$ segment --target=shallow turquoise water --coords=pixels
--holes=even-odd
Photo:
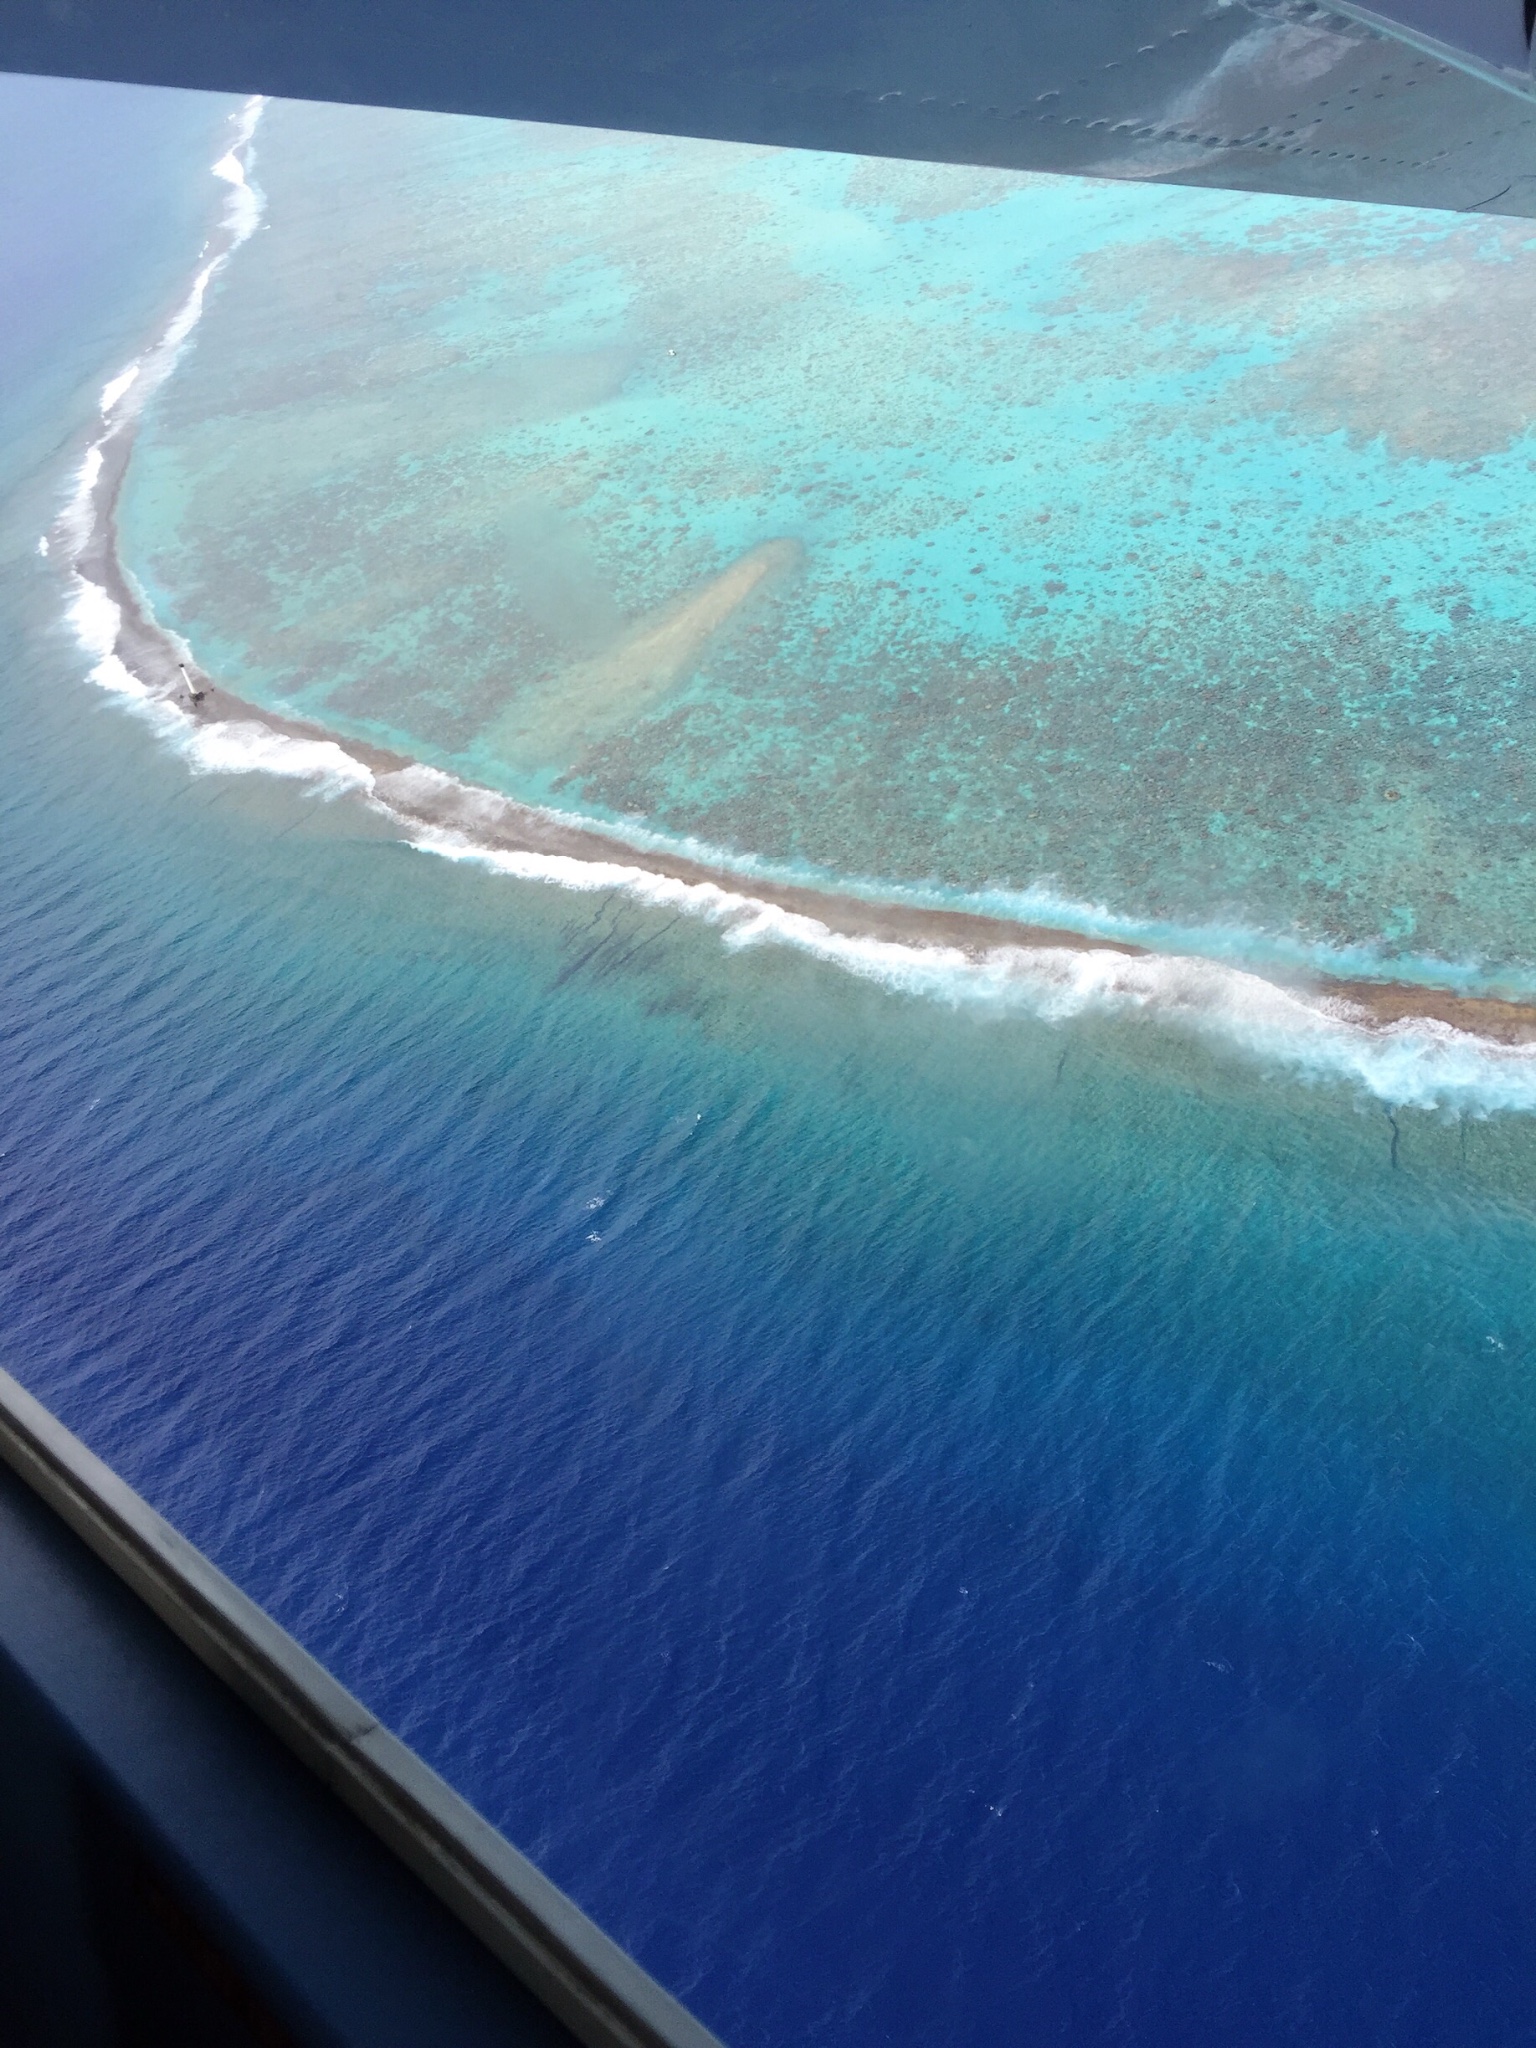
[[[1536,465],[1536,237],[1527,223],[279,104],[257,137],[267,223],[223,279],[193,350],[153,411],[123,509],[126,552],[164,617],[234,686],[503,788],[825,875],[1097,905],[1135,922],[1251,931],[1524,973],[1536,965],[1536,799],[1530,790],[1528,498]],[[645,629],[767,542],[776,566],[727,619],[659,658]]]
[[[1421,2048],[1527,2040],[1535,1846],[1536,1120],[1509,1112],[1487,1059],[1416,1109],[1392,1079],[1210,1033],[1198,999],[1105,1010],[968,999],[941,977],[922,995],[801,949],[745,942],[619,886],[583,894],[420,856],[360,801],[254,773],[213,773],[187,733],[91,686],[56,565],[34,551],[148,304],[193,258],[169,236],[131,303],[97,280],[96,369],[49,404],[58,454],[9,455],[0,536],[0,697],[15,744],[1,826],[0,1316],[20,1375],[733,2044],[1335,2042]],[[320,431],[278,407],[254,459],[196,482],[198,520],[241,519],[248,484],[276,546],[283,480]],[[212,388],[218,322],[276,228],[248,244],[157,413],[143,476],[168,491],[177,390]],[[232,620],[259,618],[262,558],[230,555]],[[343,297],[333,339],[365,377],[379,305],[350,333]],[[766,599],[785,613],[813,586],[815,546]],[[185,130],[186,176],[206,181],[203,131]],[[598,622],[645,612],[661,581]]]
[[[45,564],[11,558],[7,618],[35,650],[4,682],[25,745],[5,826],[4,1319],[24,1378],[733,2043],[1078,2040],[1248,2043],[1296,2025],[1343,2042],[1520,2041],[1536,1836],[1531,1777],[1536,1124],[1385,1110],[1342,1085],[1266,1077],[1149,1017],[1070,1022],[958,1013],[776,947],[726,954],[708,927],[412,855],[359,808],[263,778],[200,776],[82,678]]]

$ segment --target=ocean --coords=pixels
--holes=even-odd
[[[264,108],[240,176],[209,177],[251,118],[235,101],[6,79],[5,111],[0,554],[6,724],[0,1174],[6,1363],[730,2043],[1511,2043],[1530,2039],[1536,1704],[1536,1189],[1531,1056],[1428,1020],[1384,1028],[1266,976],[1323,972],[1520,997],[1530,981],[1521,384],[1461,368],[1469,322],[1517,332],[1532,260],[1526,224],[911,167],[308,107]],[[65,568],[67,516],[112,386],[142,413],[118,508],[122,561],[165,631],[242,702],[587,822],[623,854],[583,864],[413,825],[341,747],[144,694]],[[905,945],[762,907],[767,876],[832,895],[1025,917],[1153,946],[1149,954]],[[174,361],[145,355],[177,313],[222,233],[230,248]],[[983,391],[1038,418],[962,447]],[[723,880],[684,883],[645,864],[679,848]],[[1402,370],[1430,337],[1434,404]]]

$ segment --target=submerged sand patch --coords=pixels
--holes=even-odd
[[[750,549],[704,585],[639,620],[600,654],[567,668],[550,679],[521,688],[484,737],[481,745],[507,766],[525,772],[567,767],[586,746],[642,716],[686,682],[714,640],[762,588],[794,571],[804,552],[796,540],[776,537]]]

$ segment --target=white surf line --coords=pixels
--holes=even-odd
[[[74,488],[52,534],[42,538],[43,553],[60,546],[73,569],[95,528],[96,493],[108,443],[142,412],[144,404],[173,368],[182,346],[200,319],[209,284],[259,224],[263,203],[258,189],[249,181],[245,160],[266,100],[252,95],[235,118],[235,132],[229,149],[210,169],[231,188],[216,238],[223,244],[199,267],[187,294],[158,340],[105,383],[98,405],[105,430],[90,444],[73,480]]]
[[[390,775],[390,782],[422,800],[402,806],[409,816],[462,831],[468,839],[493,838],[497,824],[533,816],[559,830],[601,837],[643,866],[648,855],[708,870],[745,890],[784,888],[867,905],[874,911],[899,908],[1013,924],[1133,949],[1222,961],[1242,971],[1319,978],[1327,982],[1370,981],[1414,986],[1451,996],[1483,996],[1514,1002],[1536,998],[1536,977],[1528,973],[1491,979],[1479,962],[1430,956],[1391,957],[1369,943],[1331,944],[1261,927],[1182,923],[1115,912],[1103,903],[1069,897],[1047,879],[1027,886],[989,884],[965,890],[933,883],[842,875],[810,864],[789,864],[721,847],[692,834],[661,831],[634,817],[594,817],[509,797],[420,762]]]
[[[210,169],[230,189],[210,257],[206,243],[190,288],[158,339],[105,384],[99,400],[104,430],[89,446],[73,479],[73,489],[51,536],[41,537],[40,552],[61,552],[70,566],[72,588],[67,614],[78,642],[91,661],[90,679],[148,716],[159,735],[177,748],[195,773],[262,772],[311,781],[327,794],[371,788],[372,773],[335,742],[296,739],[253,720],[204,724],[192,719],[178,700],[136,675],[119,651],[123,611],[111,592],[83,571],[80,560],[97,535],[102,512],[99,496],[109,445],[135,425],[148,400],[170,375],[202,315],[211,283],[260,223],[265,201],[248,173],[251,145],[267,100],[253,94],[236,114],[230,146]],[[190,663],[193,654],[141,605],[146,623]]]
[[[583,893],[621,891],[649,907],[680,910],[716,927],[728,950],[778,943],[812,955],[897,993],[991,1014],[1024,1014],[1058,1025],[1089,1015],[1145,1014],[1265,1064],[1311,1080],[1348,1082],[1388,1105],[1481,1115],[1536,1111],[1536,1045],[1505,1046],[1433,1019],[1410,1019],[1379,1026],[1342,998],[1300,995],[1228,964],[1195,956],[1125,953],[1109,947],[996,946],[977,956],[951,946],[915,944],[838,933],[816,918],[710,882],[688,882],[626,863],[485,847],[454,831],[414,825],[409,842],[419,851],[481,866],[499,874]]]
[[[79,558],[96,532],[107,444],[132,423],[169,373],[202,314],[209,284],[261,221],[262,198],[249,176],[248,156],[265,101],[253,95],[236,118],[235,138],[211,171],[230,187],[217,250],[197,270],[190,290],[158,341],[102,387],[103,433],[88,447],[53,535],[40,545],[61,547],[71,567],[70,621],[98,685],[132,704],[198,773],[264,773],[304,780],[323,795],[360,794],[389,814],[415,849],[520,879],[586,893],[619,889],[647,905],[680,909],[715,926],[731,951],[769,943],[792,947],[901,994],[997,1013],[1016,1012],[1060,1024],[1082,1015],[1145,1012],[1272,1065],[1312,1078],[1349,1080],[1387,1104],[1483,1114],[1536,1110],[1536,1046],[1505,1046],[1429,1018],[1378,1025],[1341,998],[1297,995],[1229,961],[1183,952],[1126,953],[1115,947],[995,946],[976,956],[955,947],[856,937],[750,894],[751,862],[724,857],[748,885],[737,891],[713,882],[688,882],[624,861],[494,848],[453,827],[425,826],[407,810],[392,809],[371,770],[337,742],[286,735],[255,719],[203,723],[134,674],[117,650],[123,615],[111,593],[79,570]],[[436,770],[407,771],[456,787],[469,815],[505,801]],[[1094,924],[1131,944],[1135,923],[1080,905]],[[549,811],[550,819],[585,830],[601,829],[584,820]],[[672,843],[642,828],[633,835],[659,851]],[[1022,892],[1012,903],[1047,903],[1045,892]],[[714,866],[713,848],[696,852]]]
[[[106,383],[100,396],[100,411],[110,433],[141,413],[148,398],[172,371],[181,348],[201,318],[209,285],[259,225],[265,202],[260,190],[249,178],[247,159],[267,99],[253,94],[234,118],[234,133],[229,147],[211,167],[211,174],[230,187],[216,239],[222,244],[209,259],[200,263],[187,294],[158,340]]]

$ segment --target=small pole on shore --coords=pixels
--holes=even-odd
[[[188,671],[185,663],[177,663],[189,697],[194,706],[201,702],[205,691],[197,687]]]

